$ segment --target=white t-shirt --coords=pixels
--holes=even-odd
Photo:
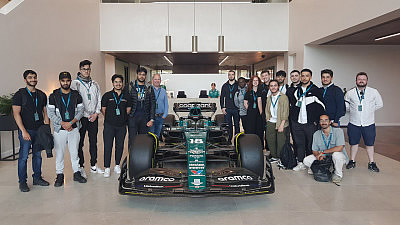
[[[271,118],[270,117],[269,122],[274,123],[278,122],[277,121],[277,117],[278,103],[279,99],[278,98],[280,95],[279,91],[278,94],[275,96],[272,95],[271,98],[271,106],[270,104]],[[276,104],[275,106],[274,108],[274,104]]]
[[[300,109],[299,117],[298,118],[298,122],[301,124],[306,124],[307,122],[307,113],[305,101],[305,95],[304,95],[298,100],[302,102]],[[303,87],[302,85],[301,89],[302,87],[303,94],[307,89],[307,87]]]

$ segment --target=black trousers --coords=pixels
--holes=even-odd
[[[256,134],[260,139],[262,146],[264,145],[264,125],[262,117],[259,113],[257,108],[257,110],[248,110],[247,113],[247,134]]]
[[[305,157],[312,154],[312,145],[313,135],[317,129],[317,126],[313,123],[301,124],[296,121],[292,121],[292,125],[293,137],[294,138],[297,149],[297,161],[302,162]]]
[[[247,130],[247,115],[243,116],[240,116],[240,119],[242,123],[242,127],[243,127],[245,134]]]
[[[91,166],[95,166],[97,162],[97,145],[98,123],[98,118],[93,122],[89,122],[88,118],[84,117],[82,117],[80,121],[82,126],[79,131],[80,135],[80,139],[78,151],[79,163],[82,168],[84,165],[84,156],[83,149],[86,132],[88,132],[89,142],[89,146],[90,158],[91,156],[90,162]]]
[[[233,135],[233,126],[234,124],[235,131],[235,135],[239,133],[240,133],[240,126],[239,124],[240,118],[238,109],[228,109],[227,107],[226,112],[227,113],[224,117],[225,123],[227,123],[229,126],[229,135],[228,140],[229,142],[232,141]],[[232,124],[232,120],[233,118],[233,122]]]
[[[146,134],[149,130],[148,126],[147,128],[147,123],[148,121],[145,116],[136,116],[132,117],[129,117],[128,128],[129,133],[128,144],[129,148],[128,146],[129,149],[134,138],[137,134]]]
[[[292,123],[293,123],[289,115],[289,128],[290,132],[289,132],[287,137],[287,141],[290,142],[290,136],[292,136],[293,141],[293,145],[294,155],[297,155],[297,148],[296,143],[294,137],[293,127]]]
[[[105,168],[109,168],[111,163],[112,149],[114,140],[115,138],[115,165],[119,165],[122,157],[124,145],[124,141],[126,136],[126,126],[119,127],[106,123],[104,123],[103,137],[104,145],[104,166]]]

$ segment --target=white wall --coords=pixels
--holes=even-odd
[[[167,3],[154,3],[152,4],[100,4],[101,46],[101,51],[128,51],[165,52],[165,35],[167,35]],[[288,4],[280,3],[272,4],[228,3],[223,5],[223,34],[225,38],[225,51],[288,51]],[[198,38],[198,46],[199,52],[217,52],[217,38],[220,33],[220,3],[198,3],[196,7],[196,34]],[[191,37],[193,33],[193,4],[179,3],[170,4],[170,34],[172,38],[172,52],[191,52]]]
[[[313,70],[313,82],[320,86],[320,70],[328,68],[334,70],[334,83],[342,88],[347,88],[347,90],[355,86],[355,77],[358,72],[363,71],[367,73],[369,77],[368,85],[377,89],[382,96],[384,103],[384,108],[378,111],[376,115],[376,121],[378,125],[400,125],[400,118],[398,115],[400,95],[398,91],[400,82],[400,46],[307,46],[305,49],[305,57],[304,66]]]
[[[93,62],[92,69],[93,78],[99,82],[103,90],[104,88],[104,59],[103,55],[99,50],[99,0],[25,0],[17,7],[6,15],[0,14],[0,75],[3,82],[0,82],[0,95],[14,92],[20,87],[25,85],[23,81],[22,74],[26,69],[32,69],[38,72],[38,87],[47,93],[59,86],[58,81],[58,74],[63,70],[69,71],[75,76],[78,71],[79,62],[84,59],[88,59]]]

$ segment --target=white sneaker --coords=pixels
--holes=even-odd
[[[307,174],[308,172],[309,175],[313,175],[313,170],[312,172],[311,168],[308,168]]]
[[[121,173],[121,169],[119,165],[117,165],[114,167],[114,171],[116,174],[120,174]]]
[[[307,169],[305,165],[301,162],[299,162],[296,167],[293,168],[294,171],[298,171]]]
[[[101,168],[97,166],[97,163],[96,165],[91,167],[91,172],[94,173],[100,173],[101,174],[105,172],[101,169]]]
[[[85,171],[84,167],[79,167],[79,170],[81,174],[81,176],[85,178],[86,179],[87,179],[87,175]]]
[[[105,168],[104,175],[104,177],[108,178],[109,176],[110,178],[110,168]]]

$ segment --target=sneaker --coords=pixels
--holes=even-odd
[[[87,175],[85,171],[84,167],[79,167],[79,171],[81,172],[81,176],[85,178],[86,179],[87,179]]]
[[[104,177],[108,178],[109,176],[110,178],[110,168],[105,168],[104,175]]]
[[[346,164],[346,169],[349,169],[357,167],[356,166],[356,162],[352,160],[351,159],[347,165]]]
[[[272,157],[270,160],[270,163],[276,163],[280,160],[277,158],[276,158]]]
[[[19,186],[19,188],[21,192],[29,192],[30,190],[26,182],[22,183],[20,183]]]
[[[81,175],[80,171],[78,171],[74,173],[73,176],[73,180],[78,182],[81,183],[85,183],[88,181]]]
[[[313,175],[313,172],[311,168],[308,168],[307,172],[309,175]]]
[[[49,186],[49,182],[48,182],[41,177],[34,179],[33,180],[33,185],[45,186]]]
[[[307,168],[302,162],[298,162],[297,166],[292,169],[295,171],[306,170]]]
[[[377,166],[375,162],[372,162],[368,163],[368,169],[373,172],[379,172],[379,168]]]
[[[101,169],[101,168],[97,166],[97,163],[96,165],[91,167],[91,172],[94,173],[100,173],[101,174],[105,172]]]
[[[332,182],[336,184],[340,184],[342,180],[342,177],[339,176],[335,174],[332,176]]]
[[[120,174],[121,173],[121,169],[119,165],[117,165],[114,167],[114,171],[116,174]]]
[[[55,187],[59,187],[63,185],[64,183],[64,174],[57,174],[57,175],[54,185]]]

